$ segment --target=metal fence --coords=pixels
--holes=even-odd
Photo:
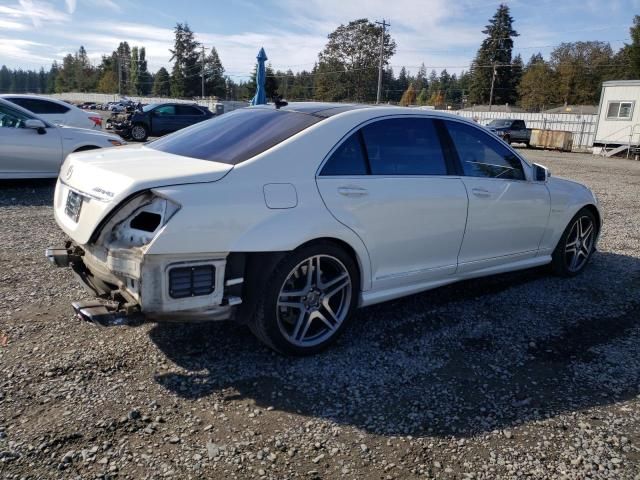
[[[452,111],[451,113],[475,120],[482,124],[486,124],[495,119],[516,119],[525,121],[527,128],[569,131],[573,133],[573,151],[586,151],[591,149],[594,142],[598,116],[593,114],[570,114],[564,113],[550,114],[540,113],[490,112],[484,111],[480,112],[468,111]]]

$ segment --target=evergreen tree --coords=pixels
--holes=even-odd
[[[47,80],[46,93],[55,93],[56,89],[56,83],[57,77],[59,73],[59,67],[57,61],[54,60],[50,69]]]
[[[524,66],[522,58],[520,54],[519,54],[513,59],[512,63],[510,81],[509,90],[504,93],[504,102],[514,105],[513,104],[517,103],[518,97],[518,87],[521,81],[523,74]]]
[[[424,63],[422,63],[416,75],[414,85],[415,89],[419,92],[428,87],[427,73]]]
[[[220,60],[219,56],[215,47],[213,47],[205,60],[205,70],[204,68],[206,82],[205,85],[205,95],[210,96],[215,96],[221,98],[225,98],[226,88],[226,81],[224,75],[224,68]]]
[[[139,96],[140,95],[148,95],[151,90],[152,86],[152,79],[150,74],[148,71],[148,67],[146,57],[146,51],[145,47],[140,47],[138,51],[138,60],[137,79],[135,83],[135,88]]]
[[[113,54],[114,60],[114,65],[119,84],[120,93],[124,95],[128,93],[128,85],[130,85],[131,55],[131,49],[128,43],[126,42],[121,42],[116,50]]]
[[[78,89],[75,80],[75,57],[71,54],[67,54],[64,58],[55,80],[55,93],[70,92]]]
[[[513,21],[507,5],[501,4],[482,33],[487,36],[483,41],[472,64],[472,76],[470,88],[470,103],[485,104],[489,102],[491,89],[492,77],[495,74],[493,105],[507,102],[511,99],[509,95],[513,87],[511,62],[512,63],[513,38],[519,35],[513,28]]]
[[[170,84],[170,79],[169,72],[163,67],[161,67],[156,74],[153,85],[152,93],[154,96],[158,96],[165,97],[171,95]]]
[[[12,74],[10,70],[5,66],[7,65],[3,65],[0,69],[0,93],[9,93],[11,85],[12,79]]]
[[[200,55],[197,50],[198,44],[188,24],[177,23],[174,29],[175,38],[174,43],[174,49],[170,50],[172,56],[170,61],[174,61],[171,77],[171,95],[179,97],[190,97],[199,96],[201,91],[200,85],[201,79],[201,67]]]
[[[38,73],[38,93],[47,93],[47,78],[48,76],[43,67],[41,67],[39,72]]]
[[[348,98],[358,101],[373,101],[376,97],[380,43],[382,28],[366,19],[359,19],[350,22],[346,25],[341,25],[333,32],[329,34],[327,43],[323,51],[319,54],[318,73],[315,92],[317,97],[329,100],[343,100]],[[396,48],[395,42],[387,31],[383,39],[383,68],[387,65]]]
[[[128,84],[127,93],[135,95],[139,94],[138,89],[138,84],[139,80],[138,76],[139,66],[139,60],[138,47],[134,46],[131,50],[131,57],[130,74]]]

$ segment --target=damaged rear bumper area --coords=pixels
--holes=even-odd
[[[73,308],[79,318],[101,326],[138,326],[147,320],[160,321],[205,321],[234,319],[236,307],[242,303],[240,295],[244,278],[229,278],[228,274],[242,271],[243,266],[234,261],[227,267],[227,259],[234,256],[217,256],[197,255],[178,258],[166,255],[148,255],[129,250],[110,251],[102,248],[89,249],[67,242],[63,248],[48,248],[44,254],[52,264],[58,267],[70,267],[80,282],[97,299],[89,301],[73,302]]]

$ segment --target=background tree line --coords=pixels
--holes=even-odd
[[[617,79],[640,79],[640,16],[635,15],[630,31],[631,42],[614,52],[608,42],[586,41],[559,44],[545,60],[541,53],[533,54],[525,65],[520,55],[513,56],[514,40],[518,35],[508,7],[501,4],[483,31],[484,38],[468,71],[456,73],[428,71],[424,64],[412,67],[413,73],[403,66],[396,73],[389,62],[396,51],[396,44],[388,31],[383,36],[383,101],[405,105],[431,105],[437,108],[457,108],[479,104],[517,104],[530,111],[537,111],[563,104],[598,104],[602,81]],[[191,98],[202,95],[202,71],[205,77],[204,94],[230,100],[247,100],[255,93],[255,68],[248,80],[236,81],[227,75],[215,47],[204,49],[188,25],[179,23],[174,28],[174,47],[170,50],[172,66],[170,73],[164,66],[154,73],[148,71],[145,46],[132,46],[122,41],[111,55],[104,55],[98,65],[92,64],[84,47],[64,58],[61,63],[54,61],[49,71],[0,68],[0,92],[60,93],[74,91],[181,97]],[[359,19],[340,26],[328,35],[328,41],[311,69],[294,72],[290,70],[275,70],[268,64],[266,90],[269,98],[277,93],[289,100],[308,100],[374,102],[376,95],[381,27],[366,19]]]

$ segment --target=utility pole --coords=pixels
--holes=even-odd
[[[204,44],[201,45],[202,49],[202,65],[201,72],[202,76],[201,89],[201,98],[204,99],[205,95],[205,48]]]
[[[494,87],[497,70],[497,66],[494,62],[493,69],[493,71],[491,85],[490,93],[489,106],[489,111],[493,110],[492,109],[493,98],[494,92]]]
[[[121,79],[122,75],[121,68],[121,60],[119,55],[115,58],[117,58],[118,70],[118,92],[119,98],[121,95]]]
[[[377,94],[376,103],[379,104],[381,100],[382,81],[383,69],[384,42],[385,31],[387,26],[390,26],[390,23],[386,23],[384,17],[382,22],[374,22],[379,25],[382,25],[382,29],[380,39],[379,64],[378,81],[377,90]]]

